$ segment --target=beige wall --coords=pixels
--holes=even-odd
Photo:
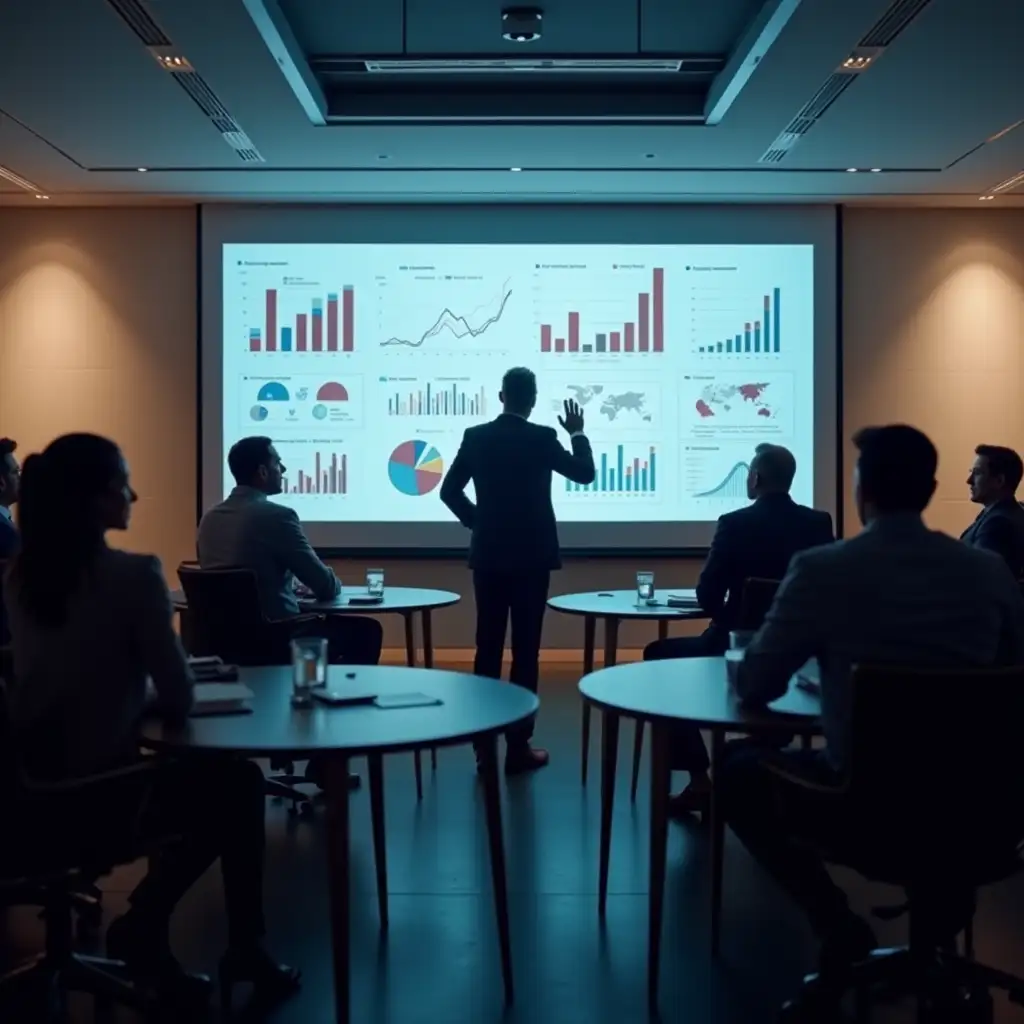
[[[931,526],[958,536],[978,511],[967,500],[966,477],[977,443],[1004,444],[1024,451],[1024,402],[1020,399],[1024,366],[1024,210],[865,209],[848,211],[844,219],[843,271],[844,331],[844,412],[847,468],[854,463],[849,437],[861,426],[900,420],[926,431],[940,450],[939,489],[927,516]],[[847,534],[857,522],[849,486],[845,489]]]
[[[57,433],[88,428],[115,437],[127,452],[141,500],[125,545],[158,553],[169,569],[193,553],[195,493],[195,211],[190,209],[56,209],[0,209],[0,435],[13,435],[27,451],[39,447]],[[854,210],[844,217],[844,434],[869,423],[902,420],[926,429],[941,449],[940,490],[929,519],[937,527],[958,533],[972,517],[963,482],[974,445],[982,441],[1024,447],[1024,405],[1018,397],[1024,362],[1024,210]],[[554,592],[631,586],[633,562],[571,562],[553,581]],[[441,587],[469,594],[469,575],[458,563],[406,562],[386,566],[390,583]],[[441,647],[466,647],[472,644],[473,610],[469,597],[461,606],[437,614],[435,641]],[[549,615],[544,640],[548,648],[578,648],[582,629],[579,621]],[[695,564],[653,562],[660,581],[682,586],[693,584]],[[651,636],[651,626],[636,626],[621,637],[624,647],[639,647]],[[339,564],[343,578],[358,579],[365,563]],[[390,624],[387,643],[402,643],[396,624]],[[847,526],[857,520],[847,493]]]

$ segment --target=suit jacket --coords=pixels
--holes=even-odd
[[[759,706],[785,694],[792,675],[811,657],[819,659],[823,718],[828,755],[833,767],[841,771],[845,766],[851,706],[849,674],[855,663],[922,668],[963,668],[1018,664],[1024,661],[1024,597],[1002,560],[989,551],[974,549],[942,533],[928,530],[916,514],[878,519],[856,537],[795,555],[765,622],[749,645],[737,678],[738,696]],[[927,693],[921,693],[922,727],[927,725]]]
[[[498,571],[548,570],[561,567],[557,527],[552,502],[552,473],[557,473],[581,484],[591,484],[596,474],[590,443],[582,433],[571,438],[572,453],[563,447],[554,428],[533,424],[519,416],[504,413],[491,422],[469,428],[443,482],[440,498],[472,533],[469,552],[470,568]],[[463,493],[471,480],[475,486],[476,504]]]
[[[724,651],[728,644],[728,632],[735,628],[739,618],[744,580],[753,577],[780,580],[784,577],[793,555],[800,551],[835,541],[830,514],[797,504],[786,494],[762,496],[747,507],[720,517],[708,556],[697,585],[697,599],[712,621],[706,635],[716,640]]]
[[[340,592],[340,583],[332,570],[320,560],[307,540],[295,511],[269,500],[265,494],[252,488],[237,486],[226,500],[210,509],[203,515],[198,528],[197,549],[200,566],[204,569],[245,568],[255,571],[263,614],[269,619],[280,619],[300,613],[300,607],[293,590],[293,577],[307,586],[318,600],[330,600]]]
[[[1024,579],[1024,508],[1014,499],[1006,499],[983,509],[972,524],[961,536],[962,541],[974,547],[982,548],[996,553],[1005,560],[1015,579]]]
[[[0,562],[12,559],[19,545],[19,534],[13,522],[4,512],[0,510]]]

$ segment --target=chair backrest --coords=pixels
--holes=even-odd
[[[1024,667],[993,669],[933,670],[855,666],[852,676],[852,707],[849,776],[850,794],[895,843],[934,850],[936,858],[956,863],[973,850],[1024,838],[1024,683]]]
[[[779,580],[752,577],[745,580],[742,588],[740,608],[736,629],[753,631],[759,629],[763,622],[781,584]]]
[[[269,634],[273,631],[262,615],[256,576],[252,570],[244,569],[205,570],[182,563],[177,571],[188,605],[188,653],[199,656],[219,656],[229,663],[244,665],[268,664],[281,660],[277,652],[268,651]]]

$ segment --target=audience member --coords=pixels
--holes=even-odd
[[[1024,579],[1024,510],[1016,499],[1016,492],[1024,473],[1024,464],[1017,452],[1009,448],[990,445],[979,445],[975,450],[976,456],[967,480],[972,502],[982,505],[982,510],[972,524],[961,536],[961,540],[974,547],[990,550],[1005,560],[1016,580]]]
[[[859,453],[854,479],[856,505],[865,530],[853,538],[796,555],[764,623],[750,645],[737,676],[737,694],[746,703],[760,708],[786,692],[792,676],[812,656],[820,661],[825,751],[786,751],[779,754],[799,774],[838,784],[845,769],[850,701],[849,675],[855,663],[943,668],[1019,664],[1024,658],[1024,599],[1003,562],[989,551],[975,550],[925,526],[921,517],[934,492],[938,456],[929,438],[911,426],[896,425],[862,430],[853,440]],[[803,908],[822,942],[821,970],[832,970],[865,955],[875,944],[870,927],[851,912],[845,896],[811,848],[794,840],[794,833],[813,837],[824,807],[807,789],[782,782],[764,767],[756,748],[728,750],[719,784],[725,817],[753,856]],[[927,729],[927,693],[921,693],[922,729]],[[908,757],[913,755],[913,737],[908,737]]]
[[[104,541],[107,530],[126,530],[135,496],[122,454],[112,441],[90,434],[68,434],[26,460],[19,504],[20,547],[4,586],[13,646],[14,681],[10,691],[11,722],[27,776],[35,781],[62,781],[135,765],[136,770],[93,785],[70,806],[51,806],[42,828],[59,828],[62,841],[79,842],[86,853],[133,829],[142,843],[174,835],[129,898],[130,910],[108,929],[108,951],[171,998],[208,997],[208,981],[186,975],[171,953],[168,931],[170,915],[184,894],[217,858],[221,860],[229,928],[229,951],[221,963],[225,981],[251,981],[266,995],[281,996],[298,988],[298,971],[274,963],[263,949],[264,778],[256,764],[227,758],[217,765],[138,757],[137,729],[147,706],[148,684],[155,708],[170,720],[183,720],[193,704],[193,679],[173,627],[170,598],[158,559],[112,549]]]
[[[268,498],[281,493],[286,469],[270,438],[255,436],[237,441],[229,451],[228,466],[237,484],[226,500],[206,511],[199,524],[197,543],[199,563],[203,569],[247,568],[255,572],[263,614],[270,620],[285,620],[302,612],[295,590],[296,579],[319,601],[329,601],[340,593],[341,585],[333,570],[318,558],[303,531],[296,511]],[[381,653],[383,632],[379,622],[368,617],[329,616],[315,628],[327,638],[332,663],[377,664]],[[297,629],[308,633],[308,623]]]
[[[0,561],[9,559],[14,555],[18,542],[18,535],[13,518],[12,507],[18,499],[19,483],[19,467],[15,455],[17,443],[7,438],[0,438]]]
[[[644,650],[644,660],[722,655],[728,647],[729,633],[738,625],[744,581],[750,578],[782,580],[794,553],[834,541],[831,515],[795,503],[789,494],[797,468],[794,456],[785,447],[761,443],[752,458],[746,484],[751,506],[720,516],[708,556],[697,583],[697,599],[712,621],[701,636],[671,638],[650,643]],[[673,769],[690,772],[689,786],[671,798],[670,811],[674,817],[707,810],[710,791],[709,758],[699,731],[695,726],[680,726],[674,738]]]
[[[506,632],[511,618],[512,682],[536,693],[539,679],[539,652],[551,570],[561,568],[559,541],[551,494],[553,472],[585,485],[593,482],[596,474],[590,443],[584,435],[584,418],[577,403],[567,401],[559,423],[570,437],[572,453],[563,448],[554,429],[527,422],[538,398],[535,374],[526,368],[513,368],[504,375],[499,396],[504,410],[494,421],[469,428],[442,484],[440,498],[472,533],[469,554],[477,611],[475,674],[500,679]],[[530,747],[533,721],[508,732],[505,771],[510,774],[537,769],[548,763],[548,752]],[[476,504],[465,495],[465,488],[473,481]]]

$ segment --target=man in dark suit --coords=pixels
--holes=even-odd
[[[969,545],[991,551],[1002,557],[1009,567],[1015,579],[1024,579],[1024,510],[1016,498],[1016,491],[1024,475],[1024,462],[1014,450],[1002,446],[980,445],[975,449],[976,456],[967,481],[970,491],[971,501],[983,506],[975,521],[959,538]]]
[[[500,679],[506,629],[511,618],[512,650],[510,681],[536,693],[538,684],[540,642],[551,571],[561,567],[558,533],[551,495],[553,472],[585,485],[591,483],[596,475],[591,447],[583,432],[584,418],[576,402],[567,402],[559,423],[570,436],[571,453],[562,446],[554,429],[527,422],[538,396],[535,374],[526,368],[513,368],[504,375],[500,396],[504,412],[491,422],[468,429],[441,487],[440,498],[472,533],[469,552],[477,611],[475,674]],[[548,752],[530,747],[533,721],[507,732],[506,773],[513,774],[543,767],[548,761]],[[472,480],[477,502],[466,497],[465,488]]]
[[[12,507],[18,496],[19,466],[14,454],[17,448],[16,442],[7,438],[0,438],[0,561],[12,559],[18,545],[18,534],[13,520]]]
[[[644,660],[722,655],[729,646],[729,632],[737,627],[744,581],[749,578],[782,580],[795,553],[835,541],[831,515],[798,504],[788,495],[796,472],[796,460],[790,451],[778,445],[762,444],[755,449],[747,480],[747,493],[753,504],[720,517],[708,556],[697,585],[697,599],[712,621],[699,637],[672,638],[651,643],[644,651]],[[672,798],[670,809],[675,816],[706,811],[710,787],[708,756],[697,727],[679,727],[675,743],[673,768],[690,772],[690,786]]]

